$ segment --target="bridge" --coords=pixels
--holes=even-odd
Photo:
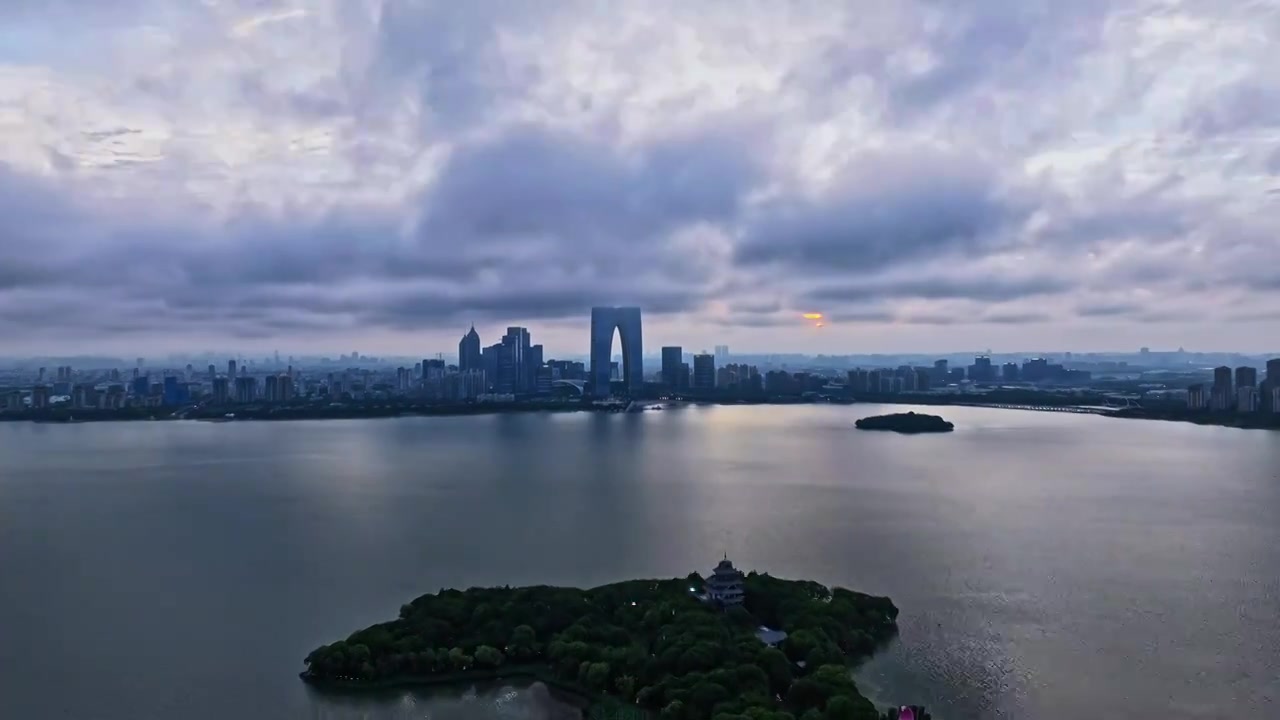
[[[1041,412],[1051,412],[1083,414],[1110,415],[1120,410],[1132,408],[1141,409],[1141,405],[1135,402],[1130,401],[1123,405],[1084,406],[1024,404],[998,403],[953,403],[959,405],[973,407],[981,407]]]

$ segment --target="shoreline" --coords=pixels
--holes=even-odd
[[[66,410],[36,414],[29,411],[14,413],[0,412],[0,422],[29,422],[35,424],[78,424],[102,422],[147,422],[190,421],[216,423],[258,421],[268,422],[436,417],[533,413],[623,413],[626,405],[598,406],[575,401],[571,402],[391,406],[381,405],[367,407],[355,406],[313,408],[304,406],[260,407],[247,409],[223,408],[193,416],[178,409],[156,413],[142,408],[106,411],[92,409]],[[908,405],[926,407],[972,407],[1031,412],[1058,412],[1096,415],[1115,419],[1163,421],[1246,430],[1280,430],[1280,413],[1244,415],[1232,413],[1214,414],[1207,413],[1193,414],[1173,409],[1118,408],[1109,412],[1081,404],[1024,401],[1017,406],[1009,401],[975,401],[971,399],[934,396],[883,396],[849,400],[676,398],[647,401],[661,407],[665,403],[680,406],[715,405],[719,406],[870,405]],[[235,418],[226,418],[223,410],[236,414]]]

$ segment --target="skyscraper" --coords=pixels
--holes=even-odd
[[[716,345],[714,348],[714,355],[718,367],[723,367],[728,363],[729,349],[728,345]]]
[[[623,362],[623,381],[629,394],[639,393],[643,386],[643,354],[641,310],[637,307],[593,307],[591,315],[591,333],[590,352],[592,393],[597,397],[606,397],[611,393],[610,376],[613,337],[616,330],[621,339]]]
[[[682,368],[682,346],[666,346],[661,349],[661,363],[662,382],[668,389],[679,390],[684,383],[680,383],[680,375]]]
[[[465,372],[482,369],[482,352],[480,338],[473,325],[468,332],[464,335],[459,344],[459,362],[458,367],[460,372]]]
[[[237,362],[233,359],[228,361],[228,377],[230,381],[234,383],[237,377]]]
[[[715,356],[703,353],[694,356],[693,375],[693,390],[706,392],[713,390],[715,386],[716,375]]]

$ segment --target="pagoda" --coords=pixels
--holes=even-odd
[[[723,560],[719,562],[706,582],[706,597],[708,601],[717,603],[725,607],[739,605],[744,602],[744,575],[728,559],[726,554]]]

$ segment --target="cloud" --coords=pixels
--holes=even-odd
[[[0,6],[0,21],[21,41],[0,48],[0,330],[36,352],[74,337],[80,346],[127,336],[130,347],[268,340],[316,346],[365,336],[398,348],[448,342],[462,321],[571,323],[593,303],[639,303],[660,332],[698,337],[709,328],[750,345],[836,351],[867,340],[906,348],[964,342],[975,333],[1047,345],[1069,336],[1114,347],[1137,335],[1186,345],[1214,321],[1213,341],[1257,345],[1276,299],[1280,245],[1274,240],[1277,99],[1266,80],[1280,25],[1256,3],[1166,5],[1148,0],[978,3],[839,1],[818,9],[780,3],[586,3],[239,0],[175,5],[151,0],[19,2]],[[831,321],[819,333],[796,318],[816,309]]]

